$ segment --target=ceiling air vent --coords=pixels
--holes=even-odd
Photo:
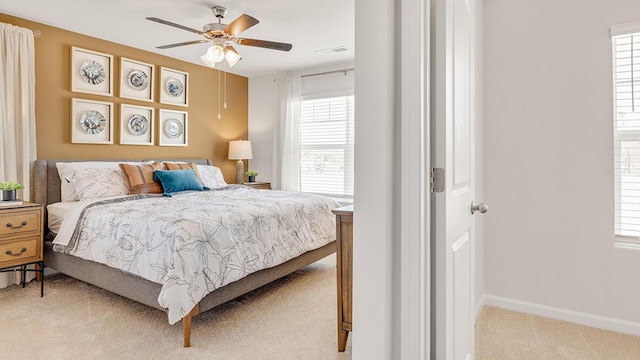
[[[351,49],[345,46],[339,46],[337,47],[326,49],[314,51],[317,53],[322,54],[330,54],[346,52],[351,50]]]

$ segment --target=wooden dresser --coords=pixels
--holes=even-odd
[[[353,267],[353,259],[352,254],[353,244],[353,204],[333,210],[333,212],[336,216],[336,243],[337,247],[336,256],[337,278],[337,306],[338,338],[338,351],[343,352],[346,346],[348,336],[352,329],[352,309],[353,299],[352,295]]]
[[[0,207],[0,272],[3,272],[10,268],[20,267],[22,272],[22,285],[24,288],[25,282],[25,271],[35,271],[31,269],[26,269],[26,265],[31,264],[37,264],[39,268],[35,270],[40,274],[41,288],[41,297],[43,294],[43,284],[42,273],[44,265],[43,260],[43,234],[44,208],[42,205],[25,202],[24,204],[12,206]]]

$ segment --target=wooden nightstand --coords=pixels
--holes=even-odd
[[[43,254],[43,247],[44,207],[39,204],[25,202],[24,204],[20,205],[0,207],[0,272],[15,271],[9,268],[21,267],[22,275],[22,286],[25,287],[25,279],[26,271],[36,271],[40,274],[41,290],[41,298],[43,295],[43,271],[44,267]],[[38,269],[26,269],[26,265],[37,264]]]
[[[271,190],[271,187],[270,182],[244,182],[243,185],[253,187],[251,188],[258,189],[264,189]]]
[[[345,351],[348,336],[352,329],[352,322],[353,292],[352,288],[353,276],[353,205],[349,205],[331,211],[336,215],[336,251],[337,285],[337,304],[338,338],[338,351],[342,352]]]

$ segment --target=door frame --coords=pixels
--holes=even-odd
[[[431,252],[430,242],[431,220],[431,200],[430,185],[431,163],[430,64],[430,37],[431,33],[430,24],[431,0],[406,0],[401,2],[400,17],[400,69],[400,137],[399,146],[400,158],[399,199],[398,239],[402,239],[400,246],[399,280],[400,286],[400,340],[394,343],[399,346],[399,359],[429,359],[431,330],[430,324]]]
[[[354,294],[352,346],[354,359],[429,359],[431,348],[430,280],[431,274],[430,233],[431,199],[429,184],[431,163],[430,116],[430,22],[431,0],[355,0],[356,24],[355,90],[356,98],[356,119],[367,119],[356,123],[353,268],[354,274]],[[372,16],[371,9],[386,16]],[[372,170],[376,172],[375,182],[370,175]]]
[[[435,214],[427,187],[431,165],[432,124],[430,84],[438,74],[430,74],[438,44],[433,37],[434,21],[444,11],[435,5],[442,0],[355,0],[356,28],[356,117],[367,122],[356,122],[355,166],[354,263],[353,355],[355,360],[376,358],[389,359],[409,358],[431,359],[434,318],[430,314],[434,289],[432,262],[430,245],[433,240],[431,218]],[[477,81],[475,70],[478,65],[475,53],[477,29],[474,25],[472,78]],[[476,92],[474,87],[471,116],[474,126],[478,115]],[[471,0],[476,22],[481,2]],[[472,268],[475,273],[475,253],[472,249]],[[370,177],[371,171],[377,171],[375,180]]]

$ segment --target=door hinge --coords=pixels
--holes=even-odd
[[[431,168],[430,181],[430,191],[433,192],[443,192],[445,189],[445,182],[444,169],[442,168]]]

